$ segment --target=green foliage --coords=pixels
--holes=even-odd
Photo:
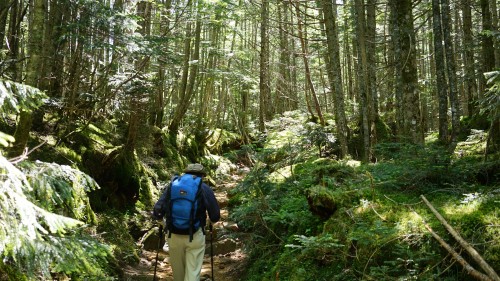
[[[98,214],[98,224],[97,231],[102,234],[102,238],[110,244],[113,252],[114,256],[118,257],[120,264],[134,264],[139,261],[138,250],[136,244],[137,238],[132,237],[130,229],[133,228],[128,224],[133,224],[134,216],[127,213],[121,213],[113,210],[108,212]]]
[[[451,260],[444,258],[447,254],[422,225],[422,219],[416,213],[422,215],[438,233],[447,239],[444,228],[435,220],[426,206],[417,198],[424,192],[467,240],[473,242],[492,265],[500,264],[499,233],[497,226],[499,194],[497,185],[500,181],[499,160],[484,161],[481,156],[486,139],[480,131],[472,131],[465,142],[458,143],[455,153],[432,143],[424,146],[394,143],[379,143],[375,151],[378,162],[359,166],[352,161],[339,161],[317,157],[317,147],[311,138],[304,142],[301,137],[293,137],[300,129],[299,121],[286,120],[286,126],[272,123],[271,128],[279,131],[270,131],[262,148],[256,147],[251,152],[256,163],[248,176],[233,192],[230,203],[232,217],[244,231],[251,233],[249,241],[251,262],[247,272],[247,280],[295,280],[464,280],[462,269]],[[312,206],[325,207],[319,197],[335,205],[335,213],[327,213],[323,218],[313,214]]]
[[[40,207],[48,211],[79,220],[92,224],[96,222],[95,214],[92,210],[86,193],[100,188],[96,182],[89,175],[65,165],[59,165],[54,163],[34,162],[25,161],[20,164],[22,171],[25,175],[33,191],[28,193],[34,202]]]
[[[299,249],[304,256],[308,256],[308,259],[318,259],[322,262],[327,262],[336,259],[335,257],[342,253],[337,249],[344,247],[345,245],[339,243],[339,240],[327,233],[320,234],[322,235],[314,236],[294,235],[294,240],[299,244],[288,244],[284,247]]]
[[[488,84],[490,87],[487,92],[484,96],[480,101],[481,113],[487,113],[490,119],[491,120],[495,120],[500,118],[500,71],[493,71],[484,74],[486,79],[488,80]]]
[[[86,278],[98,278],[103,281],[111,279],[106,273],[109,262],[113,259],[108,247],[86,234],[86,229],[82,222],[77,220],[48,211],[43,206],[58,212],[55,207],[64,204],[75,204],[87,200],[84,194],[70,193],[71,185],[63,182],[67,180],[76,180],[78,185],[90,184],[95,187],[95,183],[81,173],[68,167],[61,167],[54,164],[44,165],[40,163],[41,167],[40,173],[47,171],[50,179],[45,181],[40,177],[27,176],[4,158],[0,156],[0,176],[3,182],[0,192],[0,253],[4,265],[29,277],[41,276],[48,280],[53,272],[70,276],[75,280],[82,280]],[[40,202],[40,195],[44,195],[47,202]],[[80,186],[83,190],[93,188]],[[38,188],[46,189],[39,193]],[[30,171],[37,169],[32,165]]]
[[[15,139],[11,136],[0,131],[0,146],[7,147],[9,147],[11,143],[13,143]]]
[[[7,80],[0,79],[0,116],[5,118],[5,114],[16,113],[20,112],[22,110],[30,111],[39,107],[47,96],[43,92],[36,88],[26,85]]]
[[[318,157],[322,157],[324,153],[332,154],[334,150],[339,148],[335,148],[336,139],[333,133],[333,128],[325,127],[315,123],[309,122],[311,123],[306,124],[305,129],[305,133],[303,137],[303,141],[307,144],[313,144],[317,149],[318,153]]]

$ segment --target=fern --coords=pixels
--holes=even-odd
[[[36,88],[23,84],[7,80],[0,79],[0,115],[3,115],[11,113],[17,113],[23,110],[32,110],[38,108],[43,102],[47,97],[45,93]]]
[[[7,159],[0,155],[0,254],[4,264],[14,267],[35,280],[35,276],[44,280],[51,279],[51,273],[56,272],[64,274],[75,275],[82,279],[86,276],[99,277],[99,280],[106,280],[106,274],[104,269],[110,256],[110,249],[96,240],[84,234],[85,226],[81,221],[51,212],[44,208],[59,210],[58,206],[76,206],[88,200],[83,191],[98,186],[89,177],[78,171],[65,166],[37,162],[24,164],[23,168],[27,174],[10,163]],[[75,217],[82,216],[83,212],[77,211]],[[74,186],[76,190],[70,191]]]
[[[19,165],[26,176],[28,181],[33,189],[28,194],[38,206],[50,211],[90,223],[95,223],[95,215],[91,209],[90,205],[86,192],[100,188],[98,185],[89,175],[65,165],[61,165],[53,163],[46,163],[38,161],[34,162],[29,162],[25,161]]]

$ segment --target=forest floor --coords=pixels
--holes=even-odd
[[[209,281],[235,281],[240,280],[245,268],[247,258],[242,248],[242,243],[234,236],[243,235],[237,233],[237,227],[235,223],[229,221],[228,202],[228,191],[236,187],[247,172],[244,170],[240,170],[224,180],[219,181],[214,189],[215,194],[221,208],[221,221],[213,225],[215,238],[213,244],[214,253],[213,258],[213,280],[212,276],[211,250],[210,239],[210,233],[207,232],[206,239],[206,250],[201,275],[201,280]],[[153,281],[155,266],[157,252],[143,249],[140,254],[140,260],[138,264],[124,268],[125,275],[123,280],[128,281]],[[173,280],[171,267],[169,262],[168,245],[158,252],[158,262],[156,270],[156,281],[168,281]]]

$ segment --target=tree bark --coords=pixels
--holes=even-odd
[[[260,80],[259,84],[260,88],[259,101],[259,132],[265,132],[265,123],[267,119],[268,106],[267,101],[270,95],[269,63],[269,27],[269,0],[263,0],[261,7],[261,16],[260,37],[261,41],[260,52]]]
[[[449,93],[449,98],[451,110],[451,120],[452,128],[450,141],[451,143],[451,150],[454,150],[457,143],[457,138],[460,131],[460,102],[458,96],[458,90],[456,72],[456,60],[454,55],[453,40],[451,33],[450,5],[449,0],[441,0],[443,30],[447,69],[448,85],[450,90]]]
[[[294,3],[297,16],[297,28],[299,40],[301,45],[302,55],[301,54],[303,61],[305,70],[306,81],[308,88],[311,92],[311,98],[314,105],[314,109],[318,115],[320,124],[325,127],[325,122],[316,92],[314,85],[312,81],[311,73],[309,65],[308,55],[308,49],[306,43],[306,39],[304,35],[302,19],[300,9],[300,3],[301,2],[297,1]]]
[[[354,0],[355,8],[354,6],[356,22],[356,34],[358,65],[358,81],[359,95],[361,99],[361,126],[362,130],[364,152],[362,158],[364,162],[368,162],[372,158],[370,127],[371,122],[370,117],[370,96],[368,66],[368,62],[366,48],[366,23],[364,5],[363,0]]]
[[[475,104],[478,95],[477,90],[477,80],[475,67],[474,52],[474,40],[472,31],[472,27],[471,0],[462,0],[461,3],[462,16],[463,44],[464,48],[465,82],[465,94],[467,98],[467,112],[469,117],[473,116],[477,112]]]
[[[482,55],[482,68],[481,72],[484,73],[491,71],[495,68],[495,53],[493,41],[493,36],[491,36],[492,28],[492,17],[489,2],[489,0],[480,0],[482,19],[482,33],[481,37]],[[483,75],[480,75],[480,80],[479,93],[483,93],[486,88],[486,81]]]
[[[320,1],[323,12],[326,32],[327,53],[326,58],[327,71],[330,88],[332,92],[335,107],[334,110],[335,119],[337,130],[337,136],[340,146],[340,158],[346,157],[348,153],[347,148],[347,138],[348,132],[347,121],[345,113],[345,105],[342,78],[342,71],[340,63],[340,50],[338,37],[337,18],[337,5],[328,0],[322,0]]]
[[[441,9],[439,0],[432,0],[433,21],[434,57],[436,76],[436,86],[438,99],[439,121],[439,139],[443,144],[448,143],[448,103],[448,98],[445,68],[446,69],[444,58],[444,52],[441,19]]]
[[[397,44],[399,50],[396,51],[396,59],[400,64],[401,74],[400,85],[402,94],[400,103],[399,114],[403,119],[401,124],[402,126],[402,135],[410,142],[420,144],[424,144],[424,136],[422,128],[418,84],[416,52],[416,46],[415,33],[413,25],[412,0],[398,0],[400,1],[391,0],[393,11],[395,14],[395,29],[397,29],[397,37],[392,39],[399,41]]]
[[[34,0],[32,11],[31,10],[32,18],[29,27],[30,34],[28,44],[27,52],[29,57],[26,68],[26,84],[38,88],[40,76],[39,71],[43,64],[41,54],[44,48],[43,41],[43,33],[45,9],[44,0]],[[9,157],[16,157],[21,155],[25,149],[26,146],[29,139],[29,134],[32,127],[32,122],[33,120],[31,111],[22,110],[19,116],[19,118],[14,135],[15,141],[9,152]]]

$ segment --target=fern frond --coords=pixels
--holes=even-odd
[[[69,166],[52,163],[47,163],[38,161],[34,162],[25,162],[20,163],[20,167],[26,176],[33,190],[29,194],[37,203],[41,207],[50,211],[90,223],[95,223],[95,215],[91,209],[89,201],[87,196],[87,192],[100,188],[93,178],[82,172]]]
[[[61,206],[79,206],[82,202],[89,203],[85,191],[99,187],[88,175],[69,167],[39,162],[31,163],[23,163],[23,170],[19,170],[0,154],[0,256],[3,262],[18,269],[29,276],[42,276],[43,280],[51,280],[51,273],[58,272],[80,276],[86,276],[99,277],[99,280],[106,280],[104,269],[107,265],[107,259],[112,256],[109,247],[83,233],[85,224],[79,220],[51,212],[48,208],[58,213]],[[40,197],[39,194],[48,194],[48,197]],[[61,205],[53,204],[60,201]],[[50,202],[41,202],[46,199]],[[40,187],[45,189],[40,192]]]
[[[0,114],[18,113],[22,110],[30,111],[39,107],[47,97],[46,94],[37,88],[33,87],[23,84],[7,80],[0,79]]]

